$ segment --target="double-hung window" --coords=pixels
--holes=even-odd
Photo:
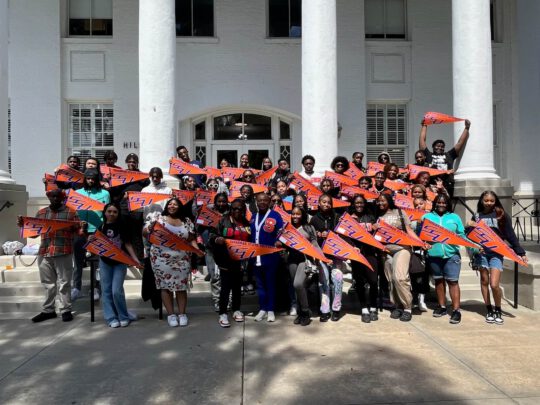
[[[301,38],[301,16],[302,18],[301,0],[268,0],[268,37],[273,38],[281,38],[285,37],[296,38]]]
[[[113,32],[112,13],[112,0],[69,0],[69,36],[112,36]]]
[[[114,149],[114,112],[112,104],[69,104],[69,135],[68,144],[69,148],[68,155],[78,155],[82,161],[89,157],[96,157],[102,161],[106,151]]]
[[[365,37],[369,39],[406,39],[406,9],[405,0],[365,0],[364,6],[365,26]]]
[[[408,141],[406,111],[406,104],[367,104],[367,161],[377,161],[378,155],[382,152],[387,152],[390,156],[393,162],[404,168],[406,162],[406,156]]]
[[[175,10],[176,36],[181,37],[214,37],[214,0],[175,0]]]

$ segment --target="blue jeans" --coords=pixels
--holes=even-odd
[[[102,294],[101,303],[102,301],[103,315],[105,320],[108,324],[114,320],[125,321],[129,321],[129,317],[128,313],[123,284],[127,273],[127,265],[119,263],[112,265],[106,263],[100,258],[99,263],[101,280]]]

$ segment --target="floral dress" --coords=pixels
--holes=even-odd
[[[150,252],[150,259],[155,278],[156,286],[157,289],[164,289],[172,291],[187,291],[189,288],[189,277],[191,269],[191,260],[190,253],[183,251],[174,250],[166,247],[151,245]],[[153,213],[147,218],[148,222],[156,221],[165,226],[168,230],[185,239],[194,234],[194,225],[187,217],[181,226],[174,226],[167,223],[160,213]]]

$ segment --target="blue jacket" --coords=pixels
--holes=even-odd
[[[460,218],[457,214],[448,212],[441,216],[434,212],[431,212],[424,215],[421,219],[427,219],[462,237],[466,238],[463,224]],[[427,256],[435,258],[442,258],[446,259],[459,254],[459,246],[439,243],[435,243],[427,252]]]
[[[258,243],[263,245],[274,246],[278,239],[279,231],[283,228],[284,224],[280,215],[271,209],[269,215],[266,219],[260,230],[259,240]],[[260,256],[262,266],[277,266],[280,258],[279,253]],[[250,225],[251,229],[251,233],[250,242],[256,243],[256,229],[255,224],[256,218],[256,214],[253,214]],[[251,259],[251,264],[256,265],[256,259]],[[260,220],[263,218],[260,215]]]

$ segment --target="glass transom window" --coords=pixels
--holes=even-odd
[[[214,117],[214,140],[268,140],[272,139],[271,121],[271,117],[256,114],[244,113],[235,113]]]

